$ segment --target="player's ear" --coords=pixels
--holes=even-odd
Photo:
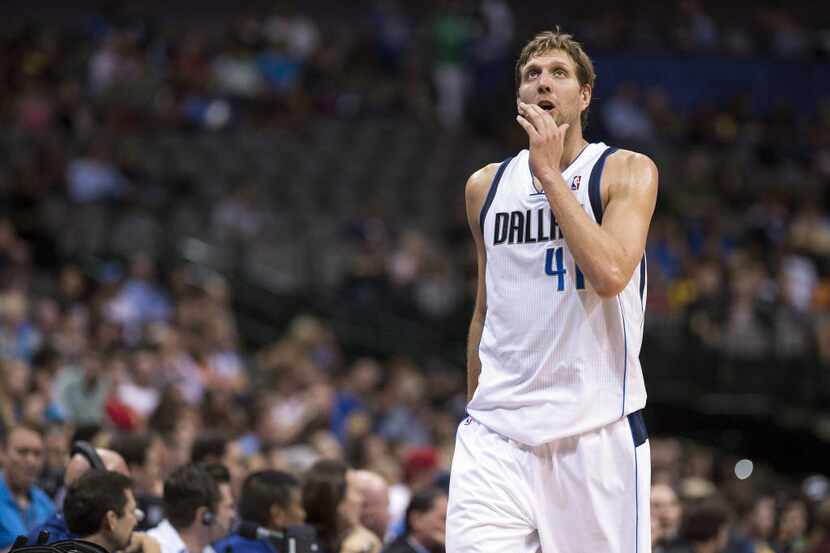
[[[592,95],[592,87],[588,84],[583,84],[580,89],[580,99],[581,107],[583,111],[588,108],[591,101]]]
[[[108,527],[109,532],[114,530],[118,521],[118,516],[113,510],[108,510],[105,515],[105,517]]]

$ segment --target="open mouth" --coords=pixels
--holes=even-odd
[[[554,105],[553,103],[547,100],[541,100],[537,105],[544,110],[549,112],[549,111],[553,110],[555,106]]]

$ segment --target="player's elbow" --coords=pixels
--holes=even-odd
[[[615,267],[611,267],[600,275],[593,284],[594,289],[599,296],[605,299],[612,298],[618,295],[625,288],[627,281],[622,271]]]

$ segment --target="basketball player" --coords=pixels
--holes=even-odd
[[[595,77],[592,62],[572,36],[558,31],[540,33],[524,47],[516,66],[518,124],[526,131],[530,147],[500,164],[491,164],[471,175],[466,187],[467,213],[478,256],[478,289],[468,342],[468,418],[459,426],[450,483],[446,552],[577,553],[644,553],[650,550],[649,523],[650,452],[642,416],[646,395],[639,359],[645,304],[646,267],[643,250],[656,199],[658,175],[654,163],[645,155],[588,142],[582,137]]]

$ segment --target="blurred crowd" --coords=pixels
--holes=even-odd
[[[211,422],[191,413],[157,429],[152,419],[145,430],[127,432],[112,425],[95,427],[52,424],[44,427],[25,421],[7,428],[2,443],[3,470],[0,474],[0,550],[6,550],[18,534],[49,543],[80,539],[100,546],[87,553],[126,551],[138,553],[168,553],[193,552],[280,553],[291,538],[298,544],[317,542],[324,552],[361,553],[436,553],[443,552],[448,483],[447,460],[434,447],[401,446],[391,455],[380,437],[364,442],[363,454],[349,454],[329,431],[317,431],[317,437],[284,445],[251,446],[262,438],[257,431],[235,434],[217,429]],[[651,437],[652,456],[651,529],[653,549],[659,553],[825,553],[830,545],[830,481],[816,474],[799,483],[776,474],[764,464],[743,460],[710,447],[672,437]],[[361,426],[355,416],[349,426]]]
[[[232,529],[231,518],[274,529],[306,521],[337,551],[352,534],[376,548],[417,530],[422,548],[441,551],[441,508],[456,426],[464,415],[463,343],[474,291],[475,261],[464,216],[463,183],[470,172],[524,146],[522,130],[512,127],[512,62],[529,24],[503,0],[441,2],[425,15],[391,0],[375,2],[346,23],[286,5],[202,28],[170,22],[139,12],[101,14],[66,25],[8,21],[0,34],[0,435],[4,436],[0,490],[0,550],[63,509],[66,486],[81,479],[69,446],[80,438],[100,448],[107,468],[131,476],[129,483],[102,474],[92,475],[134,494],[146,530],[168,518],[177,532],[201,520],[196,507],[226,518],[201,537],[215,543]],[[649,286],[644,361],[647,382],[665,378],[692,398],[709,391],[761,393],[781,402],[820,407],[830,396],[830,195],[830,98],[811,113],[783,103],[760,114],[748,94],[686,112],[675,109],[665,91],[626,83],[591,106],[588,137],[648,152],[661,168],[661,189],[647,249]],[[830,510],[823,481],[795,483],[760,468],[746,481],[734,476],[736,458],[675,439],[654,439],[653,540],[661,551],[821,552],[830,550]],[[760,8],[738,26],[726,25],[697,2],[684,2],[652,19],[563,17],[589,51],[639,51],[820,61],[828,57],[827,36],[784,9]],[[201,481],[201,503],[177,519],[164,492]],[[262,479],[283,490],[272,518],[245,508]],[[275,288],[301,304],[276,331]],[[7,526],[3,509],[21,509],[16,499],[37,496],[18,526]],[[255,338],[247,313],[257,312],[268,328]],[[239,275],[267,284],[253,290],[239,287]],[[222,494],[199,471],[228,486]],[[227,262],[204,262],[221,249]]]

